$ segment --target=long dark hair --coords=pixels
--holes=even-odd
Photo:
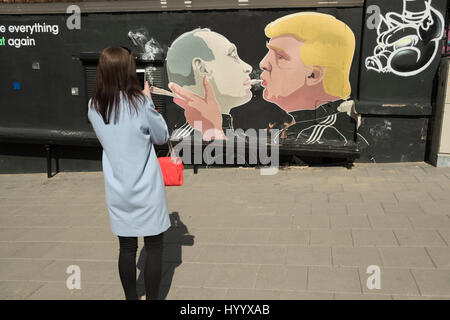
[[[136,73],[136,65],[135,60],[130,51],[120,47],[108,47],[101,52],[96,73],[96,86],[91,100],[92,106],[102,117],[105,124],[109,124],[111,115],[114,111],[115,116],[114,123],[118,122],[120,110],[120,92],[122,92],[129,103],[129,108],[130,114],[133,110],[138,113],[140,102],[146,102]]]

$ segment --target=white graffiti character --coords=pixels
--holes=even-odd
[[[378,34],[376,47],[374,49],[374,54],[366,59],[365,63],[367,70],[373,70],[379,73],[391,73],[405,77],[416,75],[427,69],[434,59],[439,49],[440,40],[444,33],[444,19],[441,13],[431,6],[432,0],[403,0],[403,11],[401,14],[394,12],[389,12],[385,16],[381,16],[381,21],[378,26],[377,31]]]

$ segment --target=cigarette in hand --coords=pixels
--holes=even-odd
[[[150,87],[150,92],[159,95],[163,95],[173,97],[178,97],[177,95],[171,92],[164,89],[159,88],[154,86]]]

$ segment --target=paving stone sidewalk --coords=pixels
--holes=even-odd
[[[202,168],[196,176],[191,170],[185,170],[185,185],[166,188],[170,214],[174,224],[165,236],[164,265],[161,298],[170,299],[450,299],[450,169],[437,169],[424,163],[396,164],[357,164],[350,170],[340,167],[287,168],[272,176],[262,176],[256,168]],[[106,207],[102,172],[60,173],[50,179],[43,174],[0,175],[0,299],[124,299],[117,268],[118,241],[110,230]],[[70,290],[66,288],[67,268],[72,265],[79,265],[81,272],[81,290]],[[372,265],[380,266],[382,288],[371,290],[367,286],[367,268]],[[143,241],[139,238],[138,269],[142,269]],[[142,275],[138,271],[139,293],[144,296]]]

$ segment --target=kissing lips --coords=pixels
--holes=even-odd
[[[267,85],[267,80],[262,76],[265,74],[262,74],[260,78],[262,81],[261,85],[264,87],[268,86]]]

